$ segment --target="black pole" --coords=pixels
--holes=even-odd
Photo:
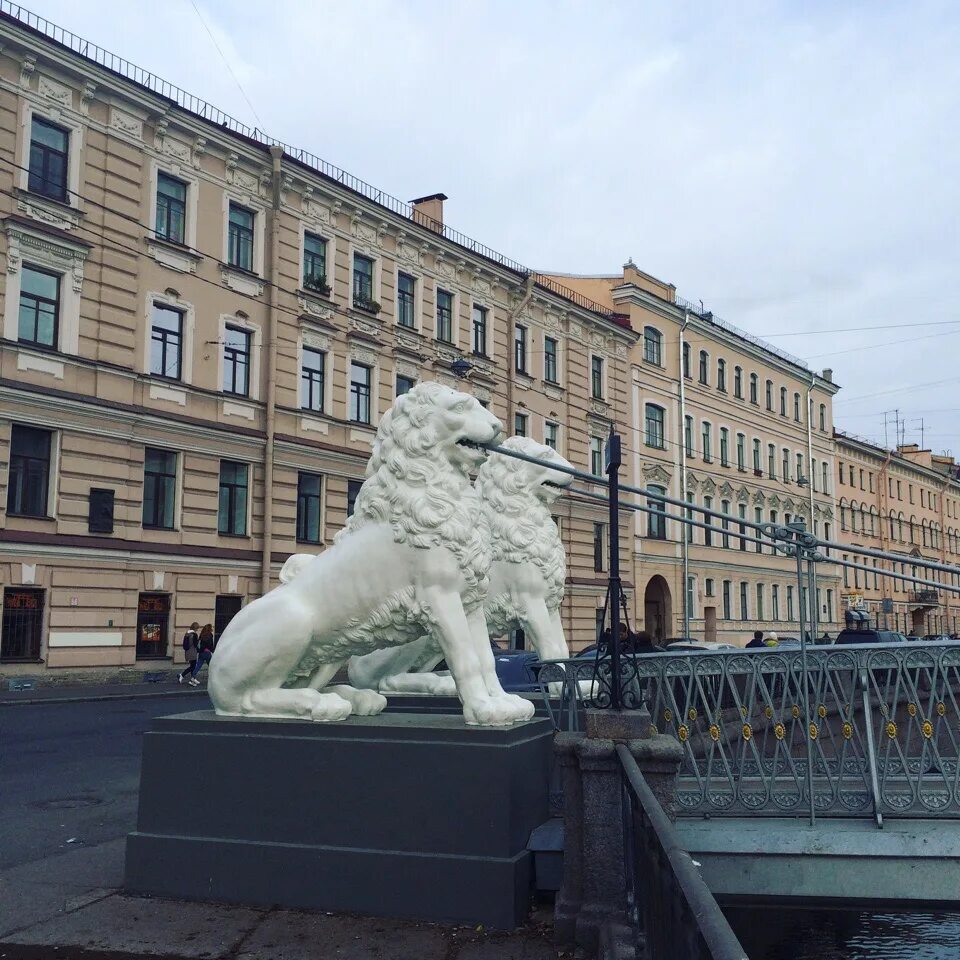
[[[622,462],[620,437],[611,428],[606,447],[606,468],[608,476],[609,498],[609,578],[608,593],[611,616],[610,656],[611,666],[611,707],[615,710],[622,709],[619,623],[622,592],[619,561],[619,471]]]

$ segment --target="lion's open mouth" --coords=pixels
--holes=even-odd
[[[542,486],[547,486],[556,489],[560,491],[565,491],[567,484],[563,484],[548,480],[542,482]]]
[[[457,440],[456,445],[465,447],[476,450],[482,450],[484,449],[479,442],[471,440],[465,437]]]

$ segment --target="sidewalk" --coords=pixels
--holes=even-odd
[[[176,683],[174,673],[173,678],[158,682],[82,684],[62,684],[42,686],[19,690],[0,689],[0,706],[48,703],[73,703],[89,701],[122,700],[150,698],[181,697],[185,695],[206,696],[205,680],[199,687]]]
[[[573,955],[558,950],[551,942],[550,908],[543,909],[526,927],[507,933],[464,927],[281,909],[259,909],[227,905],[133,897],[120,894],[125,840],[119,839],[88,848],[80,848],[0,872],[0,957],[4,960],[106,960],[132,960],[149,957],[157,960],[329,960],[555,960]]]

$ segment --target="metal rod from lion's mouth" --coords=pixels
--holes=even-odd
[[[562,491],[565,490],[568,484],[562,484],[549,480],[545,480],[541,482],[543,486],[548,486]]]
[[[481,444],[480,442],[471,440],[467,438],[461,438],[456,441],[456,445],[458,445],[486,452],[486,447]]]

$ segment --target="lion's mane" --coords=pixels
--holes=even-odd
[[[449,391],[437,383],[424,382],[402,395],[382,418],[366,470],[366,478],[355,502],[354,513],[335,538],[335,542],[372,522],[390,525],[396,542],[424,548],[444,545],[454,554],[468,584],[462,600],[467,611],[482,601],[487,589],[490,558],[489,545],[483,533],[480,505],[466,470],[447,460],[442,442],[452,431],[447,418],[457,415],[442,404]]]
[[[475,486],[480,498],[484,521],[490,539],[491,559],[514,563],[532,563],[540,569],[547,585],[546,607],[552,610],[558,608],[562,600],[566,575],[565,553],[556,524],[547,505],[533,493],[535,482],[532,465],[492,452],[480,469]],[[539,445],[525,438],[510,437],[503,445],[531,455],[541,455],[547,451],[538,451]]]

